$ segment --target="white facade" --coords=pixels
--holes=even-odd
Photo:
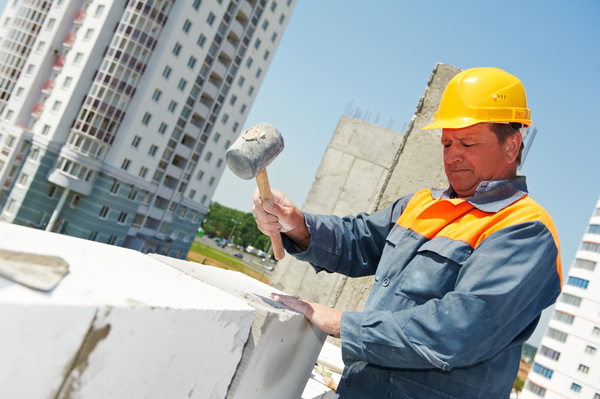
[[[294,8],[296,0],[133,0],[125,2],[110,0],[18,0],[10,2],[0,20],[0,201],[2,220],[149,252],[157,252],[180,258],[184,257],[206,212],[224,169],[225,150],[239,135]]]
[[[600,225],[600,200],[597,204],[575,259],[563,284],[563,291],[556,304],[555,309],[537,353],[522,394],[518,398],[533,399],[542,397],[546,399],[565,398],[600,399]]]

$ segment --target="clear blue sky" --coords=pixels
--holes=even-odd
[[[502,2],[427,0],[419,1],[361,0],[299,0],[247,120],[246,128],[261,122],[273,123],[284,135],[286,148],[268,169],[271,186],[284,192],[299,206],[303,205],[322,157],[340,118],[352,103],[352,110],[360,109],[364,119],[402,131],[410,120],[436,62],[447,63],[463,69],[479,66],[496,66],[520,77],[526,88],[534,126],[538,132],[523,169],[528,181],[531,196],[546,208],[554,218],[561,240],[564,269],[568,269],[600,193],[600,131],[598,120],[600,109],[600,3],[596,0],[561,1],[557,0],[510,0]],[[248,213],[251,209],[254,182],[241,180],[226,169],[213,200]],[[7,0],[0,0],[0,8],[4,10]]]
[[[299,0],[246,124],[248,128],[260,122],[272,122],[284,135],[286,148],[268,168],[271,186],[284,192],[299,206],[303,205],[322,157],[340,118],[351,104],[371,121],[402,131],[410,120],[436,62],[442,62],[464,69],[479,66],[497,66],[519,77],[525,85],[534,126],[538,131],[522,171],[527,176],[530,195],[547,209],[553,217],[561,240],[563,269],[569,268],[600,193],[600,27],[600,3],[595,0],[570,2],[551,0],[489,2],[475,1],[417,1]],[[241,180],[226,170],[213,200],[246,212],[251,211],[254,182]],[[544,321],[530,342],[537,345],[546,325]]]

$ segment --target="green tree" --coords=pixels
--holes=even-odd
[[[270,239],[261,233],[256,226],[253,213],[245,213],[241,211],[226,207],[216,202],[212,202],[206,215],[202,223],[202,227],[206,234],[225,239],[231,239],[237,245],[241,245],[245,247],[249,245],[267,252],[270,246]]]

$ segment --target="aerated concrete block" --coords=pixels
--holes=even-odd
[[[0,397],[12,398],[225,398],[241,358],[256,311],[244,301],[136,251],[0,222],[0,249],[56,256],[63,258],[69,264],[69,271],[51,292],[38,291],[0,277],[0,354]]]
[[[154,258],[164,262],[198,279],[244,300],[256,310],[250,337],[244,349],[243,355],[227,395],[227,399],[300,398],[326,337],[324,333],[312,326],[302,314],[290,310],[270,299],[271,292],[280,292],[269,286],[238,272],[230,271],[158,255],[150,255]]]

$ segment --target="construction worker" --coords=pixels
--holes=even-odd
[[[426,189],[397,200],[386,209],[373,213],[347,217],[321,216],[303,213],[280,192],[273,190],[273,199],[262,203],[257,193],[254,198],[257,225],[267,236],[282,232],[287,251],[298,259],[310,262],[316,271],[336,272],[353,277],[374,275],[374,283],[364,312],[343,312],[293,297],[273,294],[273,299],[304,314],[319,329],[340,339],[345,368],[337,392],[340,398],[486,398],[508,398],[518,371],[522,345],[533,333],[543,309],[553,304],[561,290],[562,280],[558,237],[552,220],[545,210],[528,196],[525,177],[517,175],[524,132],[531,124],[524,88],[519,79],[497,68],[474,68],[459,73],[447,84],[433,123],[423,129],[442,128],[444,167],[449,183],[448,189]]]

